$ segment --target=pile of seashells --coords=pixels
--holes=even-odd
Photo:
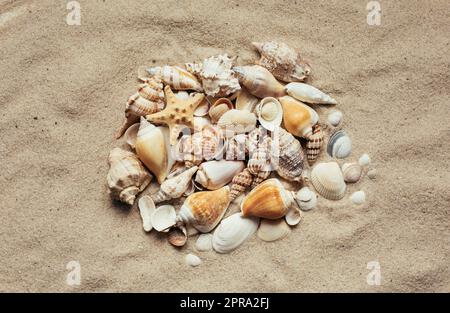
[[[110,194],[114,198],[130,205],[135,203],[137,195],[147,187],[154,176],[160,185],[158,193],[140,197],[138,204],[145,231],[155,230],[166,233],[169,242],[175,246],[184,246],[188,237],[200,232],[196,245],[198,251],[214,250],[220,253],[229,253],[255,234],[264,241],[273,241],[283,238],[290,233],[290,227],[300,223],[304,211],[312,210],[317,204],[318,195],[330,200],[338,200],[344,197],[347,183],[357,182],[370,162],[369,155],[363,155],[358,162],[345,163],[341,166],[335,161],[349,157],[352,150],[351,139],[340,126],[344,115],[335,109],[330,112],[326,123],[321,123],[313,105],[337,105],[336,100],[318,89],[303,82],[311,73],[311,68],[298,51],[281,42],[252,43],[262,56],[255,65],[233,66],[235,59],[224,55],[213,56],[200,63],[187,63],[184,68],[170,65],[139,69],[139,79],[142,83],[126,104],[124,122],[116,134],[117,138],[124,137],[134,152],[115,147],[109,154],[110,169],[107,178]],[[326,153],[334,160],[314,165],[326,141]],[[357,191],[349,197],[354,204],[362,204],[365,200],[364,191]],[[223,218],[232,201],[240,202],[240,211]],[[200,263],[197,256],[189,254],[185,261],[194,266]],[[178,210],[171,203],[171,199],[186,198]],[[297,191],[286,190],[284,180],[299,186]],[[368,176],[373,178],[376,170],[370,170]]]

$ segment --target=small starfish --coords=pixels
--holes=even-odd
[[[170,135],[170,144],[172,145],[176,144],[178,135],[182,129],[183,125],[190,128],[194,128],[193,121],[193,114],[195,110],[203,100],[205,96],[204,94],[196,94],[195,96],[185,100],[178,99],[174,94],[169,86],[165,86],[164,90],[166,101],[166,107],[162,111],[152,114],[146,116],[147,120],[153,123],[160,124],[165,124],[169,127]]]

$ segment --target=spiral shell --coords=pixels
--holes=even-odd
[[[200,83],[194,75],[181,68],[177,66],[172,66],[164,65],[166,66],[148,68],[147,71],[152,77],[159,77],[164,84],[168,85],[176,90],[193,90],[201,92],[203,89]]]
[[[320,125],[316,124],[317,125],[313,126],[312,134],[308,139],[306,145],[306,153],[309,164],[311,165],[315,162],[319,155],[322,147],[323,146],[324,136],[323,132]]]
[[[312,134],[312,126],[318,122],[319,118],[318,113],[308,106],[300,102],[289,96],[285,96],[278,99],[282,105],[283,109],[283,122],[285,129],[295,136],[304,138],[308,139]]]
[[[302,176],[301,176],[304,166],[304,155],[302,147],[299,141],[293,136],[285,130],[283,128],[279,128],[278,136],[279,144],[279,152],[278,165],[276,168],[277,173],[283,178],[292,181],[296,181],[298,182],[302,180]]]
[[[301,101],[309,103],[318,104],[337,104],[337,101],[328,95],[324,93],[318,89],[310,85],[303,83],[296,82],[292,82],[285,86],[287,93],[291,96]]]
[[[286,94],[284,86],[279,82],[275,78],[267,69],[261,66],[257,65],[251,66],[239,66],[233,68],[237,75],[241,84],[244,85],[251,94],[259,98],[272,97],[280,97]]]
[[[230,201],[234,200],[238,197],[245,192],[245,190],[251,186],[253,180],[253,176],[249,173],[248,167],[241,172],[233,177],[232,182],[230,194]]]
[[[175,176],[173,176],[167,179],[161,184],[160,189],[155,195],[151,195],[153,200],[156,204],[167,200],[174,199],[181,197],[188,189],[191,185],[191,179],[197,170],[197,166],[194,166]]]

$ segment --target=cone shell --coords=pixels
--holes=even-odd
[[[240,83],[253,95],[259,98],[272,97],[280,97],[286,94],[286,92],[283,85],[275,79],[275,77],[265,68],[261,66],[257,65],[251,66],[242,66],[234,67],[233,69],[237,74]]]
[[[247,89],[243,87],[238,93],[236,101],[236,109],[241,110],[245,110],[251,112],[253,112],[255,108],[259,101],[256,97],[249,93]]]
[[[287,212],[294,202],[292,195],[287,191],[284,188],[278,179],[273,178],[265,181],[252,190],[243,200],[241,204],[241,210],[244,216],[253,216],[270,219],[277,219],[283,217]]]
[[[226,137],[228,138],[232,137],[237,134],[246,133],[252,131],[256,126],[256,118],[255,114],[247,111],[242,111],[234,109],[228,111],[221,116],[217,124],[224,132]]]
[[[309,164],[311,165],[315,162],[319,155],[322,147],[323,146],[324,136],[323,132],[319,124],[317,124],[313,126],[313,129],[312,134],[308,139],[306,145],[306,153]]]
[[[256,112],[258,117],[258,121],[260,122],[263,127],[270,131],[274,131],[276,128],[280,126],[283,118],[283,112],[282,107],[280,103],[277,99],[271,97],[267,97],[262,99],[258,106],[257,105]]]
[[[199,183],[207,189],[211,190],[215,190],[220,188],[227,184],[232,180],[234,176],[241,172],[244,169],[245,165],[243,161],[230,161],[226,160],[214,161],[216,160],[202,163],[200,166],[196,176],[195,181]]]
[[[228,207],[230,200],[229,201],[230,190],[228,186],[226,186],[214,191],[206,191],[194,193],[187,198],[180,210],[178,219],[186,224],[190,224],[202,233],[206,233],[210,231],[219,223]]]
[[[346,190],[346,185],[341,171],[338,164],[335,162],[331,162],[327,163],[320,163],[315,166],[311,172],[311,181],[314,187],[319,194],[328,199],[333,200],[338,200],[343,198]]]
[[[284,126],[289,132],[295,136],[299,137],[308,138],[312,135],[312,126],[318,122],[319,118],[318,113],[308,106],[300,102],[289,96],[285,96],[278,99],[282,105],[283,111],[283,122]]]
[[[214,102],[209,111],[209,115],[213,123],[217,123],[223,114],[233,109],[233,105],[231,101],[227,98],[219,98]]]
[[[318,89],[310,85],[303,83],[293,82],[286,85],[286,92],[291,96],[301,101],[309,103],[318,104],[333,104],[333,105],[337,104],[337,101],[328,95],[324,93]]]
[[[253,180],[253,176],[252,176],[247,168],[241,172],[233,177],[232,182],[230,196],[230,201],[232,201],[238,197],[245,192],[245,190],[251,186]]]
[[[201,92],[203,89],[200,83],[194,75],[183,69],[179,67],[175,66],[171,66],[165,65],[166,66],[148,68],[147,71],[152,77],[158,77],[162,80],[164,84],[168,85],[176,90],[193,90]]]
[[[197,170],[197,166],[188,169],[177,175],[171,177],[167,179],[162,183],[159,192],[152,196],[152,198],[156,204],[167,200],[180,198],[188,189],[192,185],[191,179]]]
[[[330,137],[327,147],[327,153],[331,156],[340,159],[346,158],[347,157],[351,154],[352,150],[352,144],[351,140],[348,136],[343,130],[340,130],[336,132]]]
[[[362,173],[362,166],[357,163],[346,163],[342,165],[342,171],[344,179],[345,182],[350,183],[354,183],[358,182],[361,177]]]
[[[276,167],[276,171],[281,177],[290,181],[296,181],[298,182],[302,180],[302,173],[304,166],[304,155],[302,147],[299,141],[293,136],[282,128],[279,128],[278,130],[279,140],[278,138],[279,150],[278,164]],[[273,158],[271,162],[275,164],[275,160]]]
[[[257,232],[257,236],[263,241],[270,242],[282,239],[289,235],[291,233],[291,229],[283,218],[281,219],[271,220],[265,219],[261,219],[261,221]]]

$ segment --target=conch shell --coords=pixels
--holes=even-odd
[[[164,84],[169,85],[176,90],[193,90],[201,92],[203,89],[200,83],[194,75],[183,69],[177,66],[172,66],[164,65],[166,66],[148,68],[147,71],[152,77],[158,77],[162,80]]]
[[[310,75],[311,71],[310,65],[304,61],[300,54],[300,52],[283,43],[271,42],[253,42],[252,44],[258,51],[261,55],[261,59],[256,63],[266,68],[278,79],[282,81],[288,82],[303,81]]]
[[[257,139],[255,138],[256,143],[250,143],[250,145],[256,146],[256,150],[250,155],[247,167],[250,173],[254,176],[251,187],[253,189],[263,181],[268,178],[271,172],[270,161],[271,163],[271,156],[269,151],[271,142],[270,137],[262,137],[264,138]],[[249,150],[253,150],[251,147]]]
[[[237,174],[243,170],[245,166],[243,161],[213,160],[213,161],[204,162],[200,166],[196,176],[195,181],[199,183],[207,189],[212,190],[218,189],[229,183],[233,178]]]
[[[333,104],[333,105],[337,104],[337,101],[328,95],[324,93],[318,89],[310,85],[303,83],[293,82],[295,83],[290,83],[285,86],[287,93],[291,96],[301,101],[309,103],[318,104]]]
[[[324,135],[320,125],[316,124],[313,128],[312,134],[308,139],[306,145],[306,153],[309,164],[312,165],[316,160],[320,152],[323,145],[324,137]]]
[[[167,179],[161,184],[160,189],[155,195],[152,195],[152,198],[155,204],[168,200],[173,199],[180,198],[188,189],[191,185],[191,179],[197,170],[197,166],[194,166],[175,176],[171,177]]]
[[[287,131],[288,131],[295,136],[299,137],[308,138],[312,135],[312,126],[318,122],[319,118],[318,113],[308,106],[300,102],[289,96],[285,96],[278,99],[282,105],[283,109],[283,123]]]
[[[230,196],[230,201],[234,200],[242,194],[244,193],[247,188],[251,186],[253,180],[253,176],[249,173],[248,167],[241,172],[233,177],[232,182]]]
[[[286,94],[284,86],[279,82],[275,78],[267,69],[261,66],[257,65],[251,66],[242,66],[234,67],[233,69],[237,74],[239,78],[240,83],[245,86],[250,93],[255,96],[259,98],[272,97],[280,97]]]
[[[270,219],[276,219],[284,217],[290,208],[297,205],[291,193],[285,189],[279,180],[275,178],[272,178],[265,181],[252,190],[250,192],[243,200],[241,204],[241,210],[244,216],[253,216]]]
[[[203,234],[209,232],[219,223],[226,211],[230,202],[229,196],[230,194],[230,188],[226,186],[217,190],[198,192],[193,194],[186,198],[186,199],[180,210],[177,220],[182,222],[185,224],[190,224]]]
[[[130,205],[133,205],[137,194],[145,189],[150,182],[152,177],[145,169],[135,154],[131,152],[118,148],[114,148],[110,153],[109,158],[110,169],[107,175],[107,181],[110,193],[113,198],[121,201]]]
[[[256,118],[255,114],[247,111],[244,111],[233,109],[228,111],[221,116],[217,124],[224,132],[224,135],[228,138],[232,137],[237,134],[246,133],[252,131],[256,126]]]
[[[278,152],[278,165],[276,166],[276,170],[279,175],[285,179],[298,182],[302,180],[302,173],[304,166],[304,155],[302,147],[299,141],[292,135],[288,132],[282,128],[278,128],[278,143],[279,147]],[[272,163],[276,162],[272,158]],[[277,153],[273,153],[276,155]]]

